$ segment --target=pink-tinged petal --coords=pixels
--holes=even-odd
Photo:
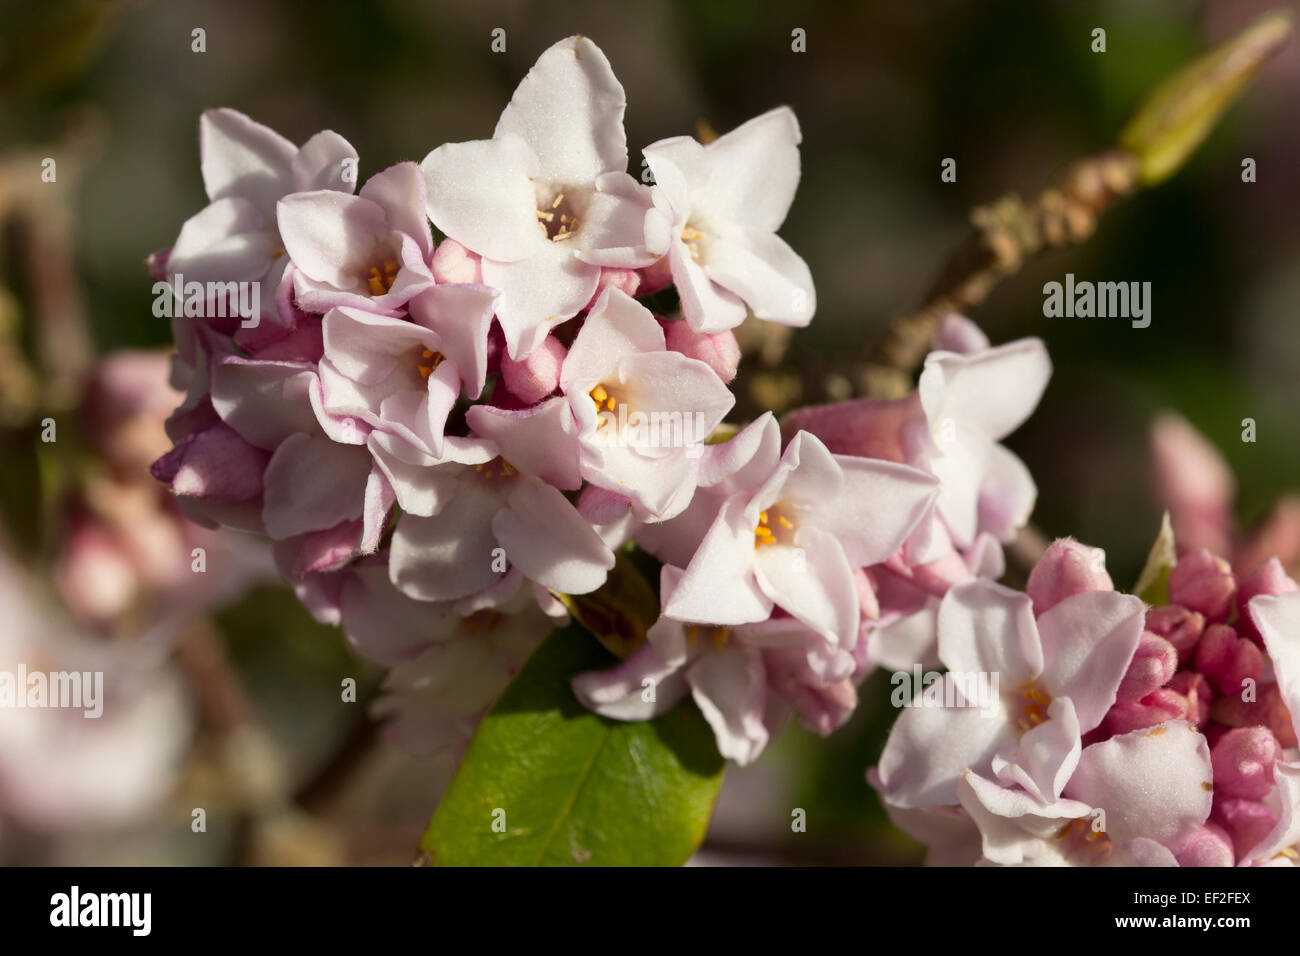
[[[665,521],[680,515],[690,504],[695,488],[696,460],[683,453],[654,455],[658,448],[646,448],[623,436],[615,423],[581,439],[581,474],[589,483],[613,492],[626,495],[635,503],[637,515],[644,520]],[[674,429],[666,424],[660,435],[670,435]],[[665,444],[672,439],[663,438]]]
[[[567,399],[558,397],[531,408],[518,411],[512,411],[481,405],[472,406],[465,416],[474,434],[490,440],[497,445],[503,458],[520,471],[538,478],[562,490],[574,490],[581,486],[578,457],[577,430]]]
[[[275,450],[283,440],[292,434],[316,431],[316,419],[311,407],[309,393],[315,377],[305,363],[252,361],[233,356],[214,365],[212,372],[212,402],[217,414],[228,424],[253,444],[269,450]]]
[[[588,200],[582,214],[581,226],[575,238],[573,254],[583,261],[604,267],[606,280],[611,270],[619,270],[639,284],[635,272],[630,271],[650,265],[656,258],[646,249],[644,223],[651,206],[650,190],[622,171],[604,173],[596,180],[597,190]]]
[[[869,662],[889,670],[908,670],[917,663],[927,670],[932,670],[942,666],[937,653],[937,629],[939,600],[931,597],[919,610],[898,617],[894,620],[871,629],[867,638],[867,654]]]
[[[999,541],[1011,541],[1018,530],[1026,525],[1036,504],[1037,488],[1027,467],[1016,455],[1001,445],[992,444],[989,448],[978,496],[978,531],[993,534]]]
[[[588,593],[603,584],[608,571],[614,566],[614,555],[591,527],[582,518],[559,490],[536,479],[523,479],[509,493],[508,508],[501,510],[493,520],[493,529],[510,562],[520,568],[528,578],[552,590],[570,594]]]
[[[504,136],[489,140],[444,144],[428,154],[421,165],[427,188],[428,215],[441,231],[479,255],[500,262],[520,261],[535,253],[541,237],[536,214],[537,202],[531,180],[539,176],[538,157],[525,141],[516,136]]]
[[[703,334],[711,334],[729,330],[741,325],[747,314],[746,306],[739,296],[729,291],[714,281],[689,253],[684,243],[674,237],[667,254],[673,283],[679,294],[683,317],[691,329]]]
[[[884,802],[883,806],[891,823],[908,836],[927,847],[926,866],[975,866],[981,859],[981,835],[969,814],[960,807],[933,807],[905,809]],[[880,793],[881,789],[877,770],[871,767],[867,774],[868,783]]]
[[[1114,590],[1113,582],[1105,569],[1105,551],[1090,547],[1069,538],[1061,538],[1053,542],[1039,559],[1031,571],[1025,589],[1033,601],[1035,614],[1041,615],[1066,598],[1083,592],[1101,590],[1109,591]]]
[[[474,594],[490,586],[502,576],[494,568],[494,550],[499,547],[492,529],[493,519],[501,509],[499,499],[478,489],[467,482],[462,484],[453,500],[431,518],[407,514],[399,519],[390,547],[390,577],[395,586],[410,597],[423,601],[453,600]]]
[[[537,349],[522,361],[516,361],[507,355],[501,357],[501,374],[506,387],[522,404],[529,405],[542,401],[559,387],[560,373],[567,351],[562,343],[553,335],[548,335]]]
[[[1278,687],[1292,718],[1292,723],[1296,736],[1300,738],[1300,592],[1291,592],[1275,596],[1260,595],[1250,601],[1248,610],[1263,639],[1264,645],[1272,661]]]
[[[456,475],[459,470],[454,463],[439,467],[439,461],[411,446],[395,436],[374,431],[368,438],[367,446],[395,493],[397,502],[405,513],[423,517],[431,516],[446,507],[457,493],[459,486]],[[484,455],[484,461],[489,460],[491,455]]]
[[[200,140],[201,170],[206,192],[212,201],[230,197],[246,198],[266,214],[271,213],[277,200],[294,189],[291,165],[297,150],[294,144],[267,127],[232,109],[217,109],[204,112],[200,119]]]
[[[484,284],[501,290],[501,297],[497,305],[497,319],[505,335],[509,354],[516,359],[525,358],[535,350],[554,325],[573,316],[586,305],[595,290],[600,274],[600,267],[582,262],[574,257],[564,242],[545,242],[526,260],[503,262],[485,258],[483,265]]]
[[[419,167],[415,163],[407,161],[396,164],[370,178],[359,192],[359,196],[376,204],[384,211],[389,227],[403,233],[416,241],[423,260],[427,261],[433,253],[433,241],[426,213],[425,182]]]
[[[608,718],[626,721],[648,720],[673,708],[685,695],[688,688],[678,665],[664,664],[650,644],[644,644],[635,654],[618,664],[605,670],[580,673],[572,679],[571,685],[576,697],[588,709]]]
[[[766,701],[766,683],[761,656],[757,653],[738,646],[727,645],[721,648],[702,653],[686,671],[686,678],[696,703],[714,731],[719,751],[722,756],[744,766],[757,758],[765,747],[769,736],[763,718]]]
[[[937,498],[938,486],[935,477],[915,468],[900,464],[846,456],[835,456],[844,476],[840,495],[811,509],[802,520],[835,534],[843,546],[851,564],[864,567],[881,562],[897,551],[931,511]]]
[[[1204,548],[1214,553],[1225,554],[1231,552],[1234,526],[1233,505],[1236,494],[1236,480],[1220,452],[1184,419],[1176,414],[1166,412],[1157,417],[1151,427],[1150,444],[1156,502],[1168,510],[1180,552]]]
[[[933,349],[961,354],[972,354],[988,350],[991,346],[990,341],[974,322],[957,313],[948,313],[937,324],[933,340]]]
[[[1050,706],[1047,720],[1023,734],[1018,743],[994,756],[990,767],[998,778],[1009,784],[1017,784],[1045,804],[1057,799],[1076,767],[1082,750],[1079,724],[1072,702],[1067,698],[1056,698]]]
[[[773,603],[763,592],[757,583],[752,569],[755,551],[753,525],[745,519],[745,502],[737,497],[726,500],[687,568],[678,587],[664,607],[664,613],[678,620],[733,625],[763,621],[770,615]]]
[[[265,451],[250,444],[224,423],[218,422],[192,433],[154,463],[151,470],[154,477],[170,485],[173,494],[230,502],[252,501],[262,493],[262,475],[271,456]]]
[[[312,532],[275,542],[277,565],[285,577],[291,580],[299,580],[309,575],[328,574],[340,570],[359,555],[358,543],[362,530],[362,521],[344,521],[332,528]]]
[[[754,557],[755,577],[764,594],[778,606],[830,641],[849,651],[857,641],[860,618],[857,590],[850,564],[835,536],[816,528],[801,527],[795,534],[795,547],[774,543],[757,547]]]
[[[891,731],[881,756],[878,771],[888,802],[903,807],[951,805],[957,802],[957,780],[966,769],[989,774],[993,756],[1016,741],[1016,735],[1001,712],[990,715],[975,707],[910,706],[903,710]],[[933,687],[947,699],[952,676],[944,675]]]
[[[664,333],[649,310],[619,290],[611,289],[604,294],[586,317],[566,356],[560,379],[561,388],[567,393],[586,391],[613,375],[620,359],[631,353],[664,351],[665,343]]]
[[[494,139],[514,133],[531,146],[540,161],[535,177],[557,184],[592,183],[602,172],[626,170],[627,153],[623,122],[626,96],[603,52],[586,37],[575,36],[559,41],[542,54],[521,82],[496,125]]]
[[[487,355],[488,335],[498,296],[496,290],[480,285],[442,285],[429,288],[408,303],[411,321],[438,333],[439,349],[460,371],[467,396],[472,399],[478,399],[484,386],[488,362]]]
[[[968,356],[938,352],[927,357],[918,388],[926,415],[931,424],[950,418],[957,422],[958,431],[971,426],[994,442],[1008,435],[1027,419],[1037,405],[1051,374],[1051,365],[1043,342],[1036,338],[1026,338]]]
[[[941,452],[935,456],[918,459],[917,464],[934,474],[941,482],[936,507],[952,543],[962,547],[969,545],[980,531],[979,516],[981,486],[986,473],[994,444],[972,432],[959,433],[943,444]],[[919,554],[909,555],[913,560],[923,562],[938,556],[926,551],[924,558]]]
[[[1026,595],[989,581],[978,579],[953,586],[941,603],[939,614],[939,657],[952,672],[997,674],[1003,687],[1016,687],[1038,677],[1044,667],[1044,652],[1033,617],[1031,602]]]
[[[706,446],[701,460],[700,485],[706,487],[718,487],[727,492],[754,491],[775,470],[781,454],[781,435],[771,412],[765,412],[726,442]]]
[[[744,300],[756,317],[798,327],[809,325],[816,309],[816,297],[811,274],[805,261],[778,235],[754,231],[729,231],[723,235],[702,240],[704,270],[711,280]]]
[[[395,588],[389,578],[388,560],[377,558],[360,561],[347,575],[342,585],[339,600],[344,631],[350,645],[366,659],[390,666],[409,658],[431,642],[445,640],[452,637],[461,620],[449,604],[413,600]]]
[[[1288,849],[1300,845],[1300,763],[1289,761],[1279,761],[1274,769],[1276,784],[1275,804],[1277,808],[1277,821],[1274,827],[1260,843],[1247,851],[1246,858],[1255,861],[1270,861]]]
[[[389,519],[395,500],[395,492],[387,478],[378,466],[372,466],[366,485],[363,507],[361,534],[357,547],[362,554],[372,554],[377,550],[389,523]]]
[[[735,397],[712,369],[703,362],[669,351],[626,354],[618,363],[616,384],[622,384],[630,409],[652,416],[658,412],[681,425],[664,426],[665,434],[659,434],[660,446],[680,450],[688,446],[701,446],[735,404]]]
[[[295,192],[330,189],[351,194],[356,188],[355,174],[359,157],[354,147],[345,139],[335,132],[327,130],[313,135],[298,151],[291,163]]]
[[[1184,721],[1171,721],[1152,728],[1122,735],[1085,747],[1074,774],[1064,791],[1066,796],[1104,810],[1106,831],[1113,841],[1121,842],[1141,837],[1153,839],[1177,853],[1209,816],[1213,796],[1212,771],[1206,739]]]
[[[1044,663],[1041,679],[1042,686],[1053,696],[1070,696],[1078,715],[1080,727],[1085,733],[1097,726],[1115,700],[1116,692],[1133,658],[1144,628],[1145,607],[1139,598],[1112,591],[1093,591],[1078,594],[1066,599],[1038,618],[1037,624],[1043,650]]]
[[[364,292],[368,269],[390,254],[385,248],[392,231],[382,207],[366,199],[331,190],[286,195],[277,205],[277,220],[285,248],[301,275],[341,290]]]
[[[420,324],[352,308],[335,308],[325,315],[322,325],[323,329],[325,356],[341,374],[362,385],[376,385],[389,379],[395,372],[406,371],[408,379],[415,376],[420,348],[437,348],[438,338],[430,329]]]
[[[226,198],[210,204],[184,223],[168,258],[167,281],[181,274],[186,282],[224,282],[256,281],[265,276],[271,267],[276,243],[269,224],[249,201],[237,198]]]
[[[982,850],[985,858],[998,865],[1013,866],[1035,862],[1044,857],[1049,858],[1059,852],[1055,837],[1060,830],[1074,820],[1088,817],[1093,811],[1087,804],[1072,800],[1042,801],[1020,790],[1001,786],[973,772],[965,772],[961,777],[957,789],[960,802],[978,827],[982,837]]]
[[[800,177],[799,147],[801,135],[796,116],[789,107],[781,106],[754,118],[705,145],[709,170],[708,186],[697,196],[701,211],[708,220],[735,223],[768,233],[774,232],[783,222],[793,199]]]
[[[369,455],[358,447],[338,444],[325,437],[299,433],[288,438],[277,448],[266,468],[263,515],[268,534],[276,540],[307,532],[330,528],[342,521],[362,517],[366,484],[370,471]]]

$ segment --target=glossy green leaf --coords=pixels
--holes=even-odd
[[[572,693],[569,682],[579,672],[617,663],[581,626],[573,625],[553,632],[529,660],[481,724],[456,775],[422,839],[421,849],[435,865],[681,865],[702,841],[725,766],[706,722],[690,700],[652,721],[630,723],[608,720],[584,710]]]

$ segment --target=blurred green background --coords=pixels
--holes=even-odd
[[[358,146],[364,176],[446,142],[488,137],[514,86],[543,48],[571,32],[589,35],[604,49],[628,93],[627,133],[635,170],[641,145],[708,123],[722,132],[781,102],[794,107],[803,129],[803,181],[783,234],[811,265],[820,303],[814,324],[795,335],[783,367],[805,377],[819,374],[826,357],[867,351],[892,317],[916,305],[966,230],[968,209],[1013,189],[1030,195],[1073,159],[1108,146],[1141,95],[1171,70],[1277,4],[1232,0],[909,2],[530,2],[420,3],[397,0],[319,0],[313,3],[58,0],[4,5],[0,15],[0,150],[36,150],[83,122],[100,132],[75,198],[75,258],[97,349],[167,345],[169,327],[153,316],[144,256],[171,243],[183,221],[205,204],[197,154],[197,115],[207,107],[234,106],[297,142],[330,127]],[[1028,462],[1041,490],[1035,522],[1051,536],[1068,534],[1106,549],[1116,583],[1134,580],[1159,521],[1148,487],[1144,442],[1154,412],[1176,408],[1220,447],[1238,473],[1241,519],[1252,520],[1277,494],[1300,485],[1300,337],[1295,331],[1300,293],[1300,142],[1296,120],[1300,62],[1292,39],[1179,176],[1109,212],[1087,245],[1037,258],[971,315],[996,342],[1027,335],[1043,336],[1057,370],[1037,414],[1007,443]],[[888,697],[884,684],[863,688],[864,706],[852,725],[826,743],[793,730],[754,769],[730,775],[710,843],[716,850],[803,859],[888,862],[918,858],[904,837],[867,839],[882,823],[861,772],[876,756],[892,713],[867,705]],[[348,664],[340,637],[309,624],[290,599],[261,594],[261,610],[235,609],[221,621],[258,685],[289,669],[333,675]],[[1045,319],[1041,286],[1068,273],[1079,279],[1152,282],[1152,324],[1140,330],[1119,319]],[[808,809],[809,834],[790,837],[791,806]],[[296,709],[280,693],[280,733],[291,734]],[[368,857],[404,863],[398,839]],[[957,159],[957,182],[939,181],[943,158]],[[1258,182],[1240,181],[1244,157],[1257,160]],[[505,28],[507,52],[490,52],[491,30]],[[1258,422],[1257,443],[1241,442],[1241,420]],[[1089,49],[1094,27],[1107,30],[1107,52]],[[206,53],[191,52],[191,29],[206,30]],[[807,52],[790,50],[794,28],[807,31]]]

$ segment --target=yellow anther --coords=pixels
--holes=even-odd
[[[441,353],[426,349],[422,349],[417,364],[417,369],[423,378],[427,379],[440,365],[445,360],[445,356]]]
[[[564,197],[564,193],[559,193],[555,198],[551,205],[552,209],[558,208],[562,202]]]
[[[372,266],[366,277],[366,282],[371,294],[377,296],[382,295],[391,289],[400,267],[398,262],[390,259],[385,259],[380,266]]]
[[[783,515],[779,515],[777,520],[780,526],[788,530],[793,530],[794,526],[792,522]]]

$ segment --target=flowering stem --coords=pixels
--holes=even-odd
[[[1179,169],[1255,72],[1290,36],[1293,21],[1289,11],[1274,11],[1158,85],[1147,97],[1119,136],[1120,145],[1072,163],[1061,177],[1028,202],[1013,193],[973,210],[970,217],[975,232],[952,258],[921,308],[895,319],[859,376],[859,387],[872,397],[898,397],[911,390],[912,376],[929,349],[937,321],[948,312],[965,312],[984,301],[997,284],[1045,249],[1081,243],[1094,233],[1098,216],[1119,199],[1162,180]]]

